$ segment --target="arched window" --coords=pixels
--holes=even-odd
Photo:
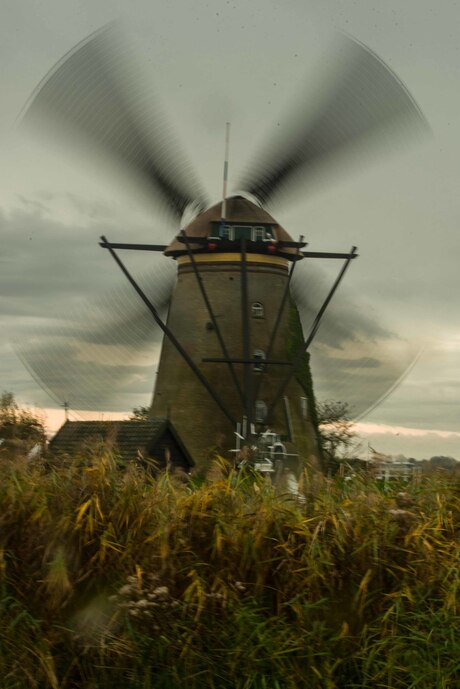
[[[254,360],[255,358],[254,368],[254,372],[263,372],[265,369],[265,363],[266,356],[264,351],[259,349],[255,349],[253,355]]]
[[[264,423],[266,419],[268,409],[266,403],[262,400],[256,400],[255,407],[255,419],[256,423]]]
[[[306,420],[308,417],[308,399],[305,397],[300,397],[301,409],[302,418]]]
[[[251,311],[253,319],[254,318],[260,318],[258,319],[264,318],[264,307],[262,303],[258,302],[254,302],[251,306]]]

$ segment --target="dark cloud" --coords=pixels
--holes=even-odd
[[[348,403],[354,417],[358,418],[386,396],[402,379],[416,357],[419,345],[396,334],[395,329],[386,323],[384,317],[378,314],[378,308],[370,307],[347,288],[347,274],[329,305],[310,349],[313,375],[316,393],[320,399],[339,399]],[[332,274],[328,275],[308,261],[303,261],[296,270],[292,288],[293,297],[298,308],[305,336],[309,333],[313,323],[334,281]]]
[[[117,290],[126,285],[126,280],[106,251],[98,246],[100,234],[114,235],[113,226],[106,223],[94,222],[87,227],[70,220],[66,223],[57,221],[41,212],[21,208],[8,213],[0,211],[0,231],[2,239],[2,269],[0,273],[0,293],[4,311],[11,311],[10,301],[24,313],[24,304],[30,304],[30,313],[37,316],[61,305],[63,309],[67,308],[69,300],[74,303],[85,297],[95,298],[110,289]],[[160,275],[170,282],[175,269],[171,262],[163,257],[150,253],[140,257],[136,255],[122,256],[129,266],[133,266],[136,273]],[[118,236],[116,240],[122,241],[119,230],[114,222]],[[147,280],[142,276],[143,285]]]
[[[353,341],[357,342],[364,336],[368,341],[378,342],[395,336],[391,327],[385,325],[374,308],[358,299],[347,287],[347,274],[329,305],[321,322],[319,337],[323,343],[333,348],[339,349],[346,343]],[[306,334],[310,329],[317,314],[335,281],[309,261],[302,261],[296,270],[292,282],[292,293],[298,308],[304,330]],[[337,266],[338,273],[341,266]]]
[[[124,411],[133,407],[126,406],[127,398],[141,400],[152,393],[154,377],[154,364],[158,356],[158,344],[151,343],[150,352],[143,352],[145,361],[139,363],[141,356],[138,349],[106,346],[89,348],[80,346],[78,340],[54,338],[34,343],[26,352],[28,358],[24,360],[30,373],[58,404],[67,401],[72,408],[95,411]]]
[[[96,291],[110,284],[113,272],[113,267],[108,260],[102,260],[102,250],[97,247],[97,235],[99,228],[90,230],[77,225],[66,226],[38,212],[25,209],[18,209],[10,213],[0,213],[0,229],[7,261],[0,275],[0,289],[3,298],[24,299],[33,302],[42,301],[44,308],[56,303],[61,299]]]
[[[116,266],[109,254],[98,246],[99,235],[111,229],[99,220],[105,209],[96,209],[98,218],[85,226],[74,222],[59,222],[50,216],[51,211],[45,203],[56,201],[52,194],[43,202],[23,199],[20,208],[0,214],[0,228],[4,253],[0,273],[0,323],[2,327],[2,351],[0,381],[3,387],[28,394],[23,379],[28,377],[23,364],[57,403],[69,395],[73,397],[73,406],[101,409],[124,410],[123,396],[143,392],[142,383],[146,365],[152,366],[158,355],[160,333],[151,314]],[[175,279],[175,264],[169,259],[150,253],[139,259],[139,255],[128,257],[127,262],[150,301],[164,313]],[[154,384],[151,371],[144,386],[151,391]]]

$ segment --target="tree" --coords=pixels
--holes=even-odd
[[[150,407],[143,406],[137,407],[133,408],[132,413],[130,417],[130,420],[147,420],[152,417],[150,417]]]
[[[37,444],[45,444],[46,440],[46,434],[44,424],[42,419],[35,415],[29,410],[20,408],[16,402],[13,393],[9,392],[3,392],[0,396],[0,437],[8,447],[21,449],[26,451]]]
[[[353,423],[350,419],[350,412],[348,403],[340,401],[327,400],[317,404],[317,410],[320,440],[325,462],[328,469],[335,473],[341,461],[349,457],[351,448],[355,446],[355,442],[357,435]]]
[[[434,456],[429,459],[429,464],[431,468],[439,469],[452,470],[458,466],[458,462],[453,457],[447,456]]]

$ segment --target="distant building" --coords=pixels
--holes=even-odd
[[[373,455],[370,459],[371,472],[376,479],[387,481],[394,479],[409,479],[420,473],[421,469],[417,462],[412,459],[408,459],[401,457],[396,458],[373,451]]]
[[[98,443],[103,443],[110,447],[123,461],[136,460],[148,466],[153,466],[160,471],[167,467],[173,470],[179,470],[189,473],[194,464],[192,459],[173,426],[167,418],[152,418],[147,420],[99,421],[66,421],[49,443],[49,450],[54,454],[74,455],[89,449]]]

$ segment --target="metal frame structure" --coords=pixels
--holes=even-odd
[[[264,369],[260,375],[264,375],[267,366],[272,365],[288,366],[290,370],[284,378],[267,411],[267,419],[269,419],[290,381],[297,371],[302,359],[312,342],[318,330],[322,318],[341,281],[351,261],[357,257],[356,247],[345,253],[299,251],[306,246],[301,236],[299,242],[283,241],[276,242],[276,255],[282,255],[283,248],[296,248],[298,253],[289,255],[292,265],[270,337]],[[345,259],[344,264],[317,314],[309,334],[292,361],[271,360],[270,356],[288,298],[290,286],[297,260],[305,257],[312,258]],[[250,356],[250,320],[249,313],[247,260],[248,242],[252,250],[252,243],[244,237],[232,242],[233,253],[238,247],[241,254],[241,300],[243,357],[235,358],[230,357],[210,301],[191,245],[202,245],[203,249],[198,249],[199,253],[206,251],[207,238],[190,236],[182,229],[177,239],[185,245],[198,286],[222,351],[223,357],[203,358],[202,363],[226,363],[242,404],[246,421],[244,434],[245,438],[250,436],[253,428],[254,402],[260,389],[261,377],[253,387],[252,367],[260,360]],[[164,251],[167,247],[160,245],[111,243],[102,235],[100,246],[107,249],[130,283],[148,308],[157,324],[168,338],[231,424],[235,429],[236,422],[215,388],[210,383],[160,316],[154,306],[139,286],[116,253],[114,249],[150,251]],[[235,370],[234,365],[244,365],[243,388],[242,389]]]

